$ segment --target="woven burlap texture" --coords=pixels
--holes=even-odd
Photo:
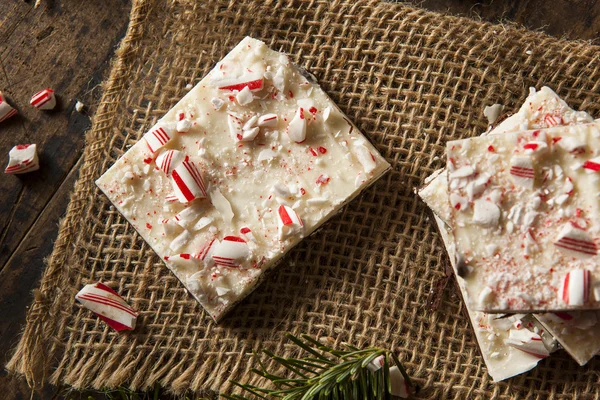
[[[284,337],[285,332],[329,338],[336,346],[347,340],[357,346],[375,345],[393,349],[422,388],[421,398],[456,398],[599,399],[598,359],[581,368],[563,352],[542,361],[534,371],[498,384],[490,381],[454,284],[430,308],[431,295],[444,279],[445,251],[427,209],[413,192],[428,174],[444,165],[445,141],[475,135],[486,129],[481,107],[497,102],[516,108],[532,86],[550,85],[573,106],[600,117],[598,97],[600,82],[599,47],[566,41],[528,31],[432,13],[404,5],[374,2],[297,0],[253,2],[208,0],[201,2],[134,0],[129,29],[117,52],[87,143],[79,178],[35,300],[28,313],[26,328],[7,369],[25,375],[33,386],[46,382],[84,388],[127,386],[139,390],[158,383],[174,392],[227,393],[233,390],[227,379],[256,382],[250,352],[264,347],[280,355],[293,355],[294,349]],[[323,87],[392,164],[394,169],[288,254],[281,267],[217,326],[92,183],[186,93],[186,85],[196,83],[246,34],[263,40],[272,48],[285,52],[315,75]],[[84,284],[101,280],[117,290],[142,314],[134,333],[117,334],[75,302],[74,295]]]

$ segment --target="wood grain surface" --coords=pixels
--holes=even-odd
[[[0,316],[0,362],[5,365],[24,322],[26,309],[31,302],[44,266],[43,259],[51,253],[60,217],[64,214],[77,173],[84,144],[84,136],[101,94],[100,84],[106,75],[111,57],[126,29],[130,5],[128,0],[80,1],[76,0],[43,0],[39,8],[33,8],[33,1],[0,0],[0,89],[19,110],[19,115],[0,124],[0,163],[6,164],[9,148],[20,143],[38,143],[41,167],[39,171],[20,176],[0,175]],[[419,0],[412,3],[431,10],[467,16],[493,22],[512,22],[559,37],[597,41],[600,36],[600,1],[584,0],[494,0],[479,1],[457,0]],[[72,394],[67,397],[62,389],[48,386],[33,393],[22,380],[9,376],[3,369],[0,378],[0,398],[13,399],[87,398],[87,394]],[[47,87],[53,88],[59,97],[56,111],[46,112],[31,108],[28,103],[32,93]],[[84,113],[75,112],[74,105],[77,98],[87,105]]]

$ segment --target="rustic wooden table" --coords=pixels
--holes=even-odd
[[[79,1],[75,0],[43,0],[40,8],[34,9],[32,0],[1,0],[0,5],[0,89],[19,110],[19,115],[0,124],[0,163],[6,163],[8,150],[18,143],[37,143],[39,147],[41,170],[21,176],[0,175],[0,252],[0,362],[4,365],[9,357],[25,319],[25,313],[43,269],[43,259],[51,252],[59,220],[65,211],[81,160],[85,133],[101,96],[101,83],[106,75],[115,48],[126,31],[130,4],[128,0]],[[415,4],[431,10],[459,14],[496,22],[510,21],[560,37],[564,36],[573,39],[598,40],[600,33],[600,1],[590,0],[508,0],[504,1],[434,0],[413,0]],[[9,376],[2,370],[0,377],[0,397],[7,399],[28,399],[32,395],[24,381]],[[28,106],[30,95],[46,87],[52,87],[58,95],[58,108],[52,112],[43,112]],[[34,394],[36,398],[64,398],[64,392],[49,386]],[[82,114],[73,110],[77,99],[87,106]]]

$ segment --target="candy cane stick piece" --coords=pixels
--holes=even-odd
[[[109,326],[118,331],[134,329],[138,313],[113,290],[100,282],[93,284],[89,284],[82,288],[76,296],[76,298],[83,306],[91,311],[101,319],[105,321]]]
[[[55,108],[56,104],[56,99],[54,91],[49,88],[47,88],[40,91],[33,95],[30,101],[30,105],[36,108],[43,110],[51,110]]]

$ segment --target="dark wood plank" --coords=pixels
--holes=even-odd
[[[568,0],[507,0],[503,1],[493,0],[415,0],[410,2],[430,10],[466,16],[496,23],[507,22],[513,22],[533,30],[540,30],[557,37],[566,37],[572,39],[594,40],[596,43],[600,37],[600,1],[594,0],[582,0],[578,1]]]
[[[4,122],[0,126],[0,160],[4,165],[7,161],[7,154],[11,147],[20,143],[38,143],[41,166],[39,171],[20,176],[0,175],[0,191],[3,195],[3,200],[0,204],[0,269],[4,266],[36,219],[80,156],[84,143],[84,132],[89,126],[89,118],[74,111],[75,99],[81,99],[85,103],[91,103],[93,89],[99,82],[93,79],[95,72],[105,68],[117,42],[117,37],[123,36],[127,22],[129,3],[124,0],[108,0],[97,2],[66,1],[62,2],[45,2],[39,9],[33,9],[33,5],[19,0],[3,0],[0,4],[0,89],[20,111],[18,116]],[[28,105],[31,94],[46,87],[52,87],[58,95],[58,105],[55,111],[44,113]]]
[[[34,10],[33,4],[15,0],[0,2],[0,77],[0,87],[19,110],[20,115],[0,125],[0,161],[5,164],[7,151],[15,144],[31,142],[39,144],[41,170],[21,177],[0,174],[0,190],[3,194],[3,200],[0,204],[0,314],[4,317],[0,329],[0,361],[3,365],[7,362],[25,319],[26,309],[33,299],[32,290],[37,286],[43,270],[43,259],[51,252],[60,217],[64,214],[76,176],[84,144],[84,134],[90,125],[89,115],[93,114],[101,94],[99,85],[103,81],[116,46],[125,33],[130,5],[128,0],[107,0],[100,2],[81,2],[73,0],[62,2],[49,2]],[[23,380],[9,377],[3,369],[0,375],[0,398],[29,399],[32,393]],[[56,89],[59,104],[55,112],[43,112],[28,106],[29,97],[44,86]],[[60,398],[57,388],[46,386],[33,398]],[[88,106],[83,114],[74,111],[75,99],[79,99]]]

